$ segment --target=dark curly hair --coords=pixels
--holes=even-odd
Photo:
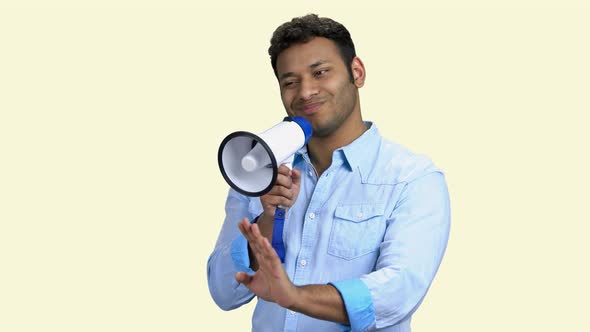
[[[308,14],[308,15],[294,18],[289,22],[284,23],[277,28],[272,35],[271,42],[268,52],[271,58],[271,64],[275,74],[278,78],[277,67],[277,59],[280,53],[294,44],[300,43],[304,43],[315,37],[323,37],[334,41],[347,68],[351,82],[353,82],[353,76],[351,66],[352,61],[356,55],[355,48],[349,32],[343,25],[329,18],[319,17],[315,14]]]

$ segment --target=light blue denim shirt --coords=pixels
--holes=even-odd
[[[289,277],[295,285],[330,284],[337,288],[343,298],[351,326],[316,319],[286,309],[258,298],[252,321],[252,331],[410,331],[411,316],[423,299],[441,262],[448,240],[450,225],[450,208],[448,192],[443,173],[427,157],[415,154],[403,147],[381,137],[375,125],[367,121],[370,129],[350,144],[334,151],[331,165],[318,179],[304,147],[297,153],[293,166],[302,172],[301,190],[295,204],[288,211],[283,234],[286,251],[284,266]],[[252,220],[263,212],[259,198],[248,198],[230,189],[225,206],[226,217],[215,248],[208,261],[208,283],[213,300],[224,310],[234,309],[250,301],[254,296],[247,288],[237,282],[234,277],[237,271],[251,271],[246,240],[239,231],[237,224],[244,216]]]

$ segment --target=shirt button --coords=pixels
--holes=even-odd
[[[307,261],[304,259],[300,261],[300,265],[303,267],[305,267],[307,265]]]
[[[363,213],[358,213],[357,215],[357,219],[358,217],[359,219],[363,217]]]
[[[309,176],[313,176],[313,172],[311,171],[308,172]]]
[[[309,214],[309,217],[312,221],[315,217],[315,214],[313,212]]]
[[[291,315],[295,315],[296,312],[292,310],[289,310],[289,312]]]

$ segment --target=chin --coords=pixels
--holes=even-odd
[[[313,131],[314,129],[313,136],[316,137],[327,137],[331,135],[335,131],[331,128],[321,127],[313,126],[312,124]]]

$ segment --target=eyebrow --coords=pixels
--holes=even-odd
[[[329,63],[329,61],[325,60],[318,60],[318,61],[308,66],[309,69],[314,69],[319,66],[326,63]],[[279,76],[279,80],[283,80],[284,79],[296,75],[292,72],[288,72],[284,73]]]

